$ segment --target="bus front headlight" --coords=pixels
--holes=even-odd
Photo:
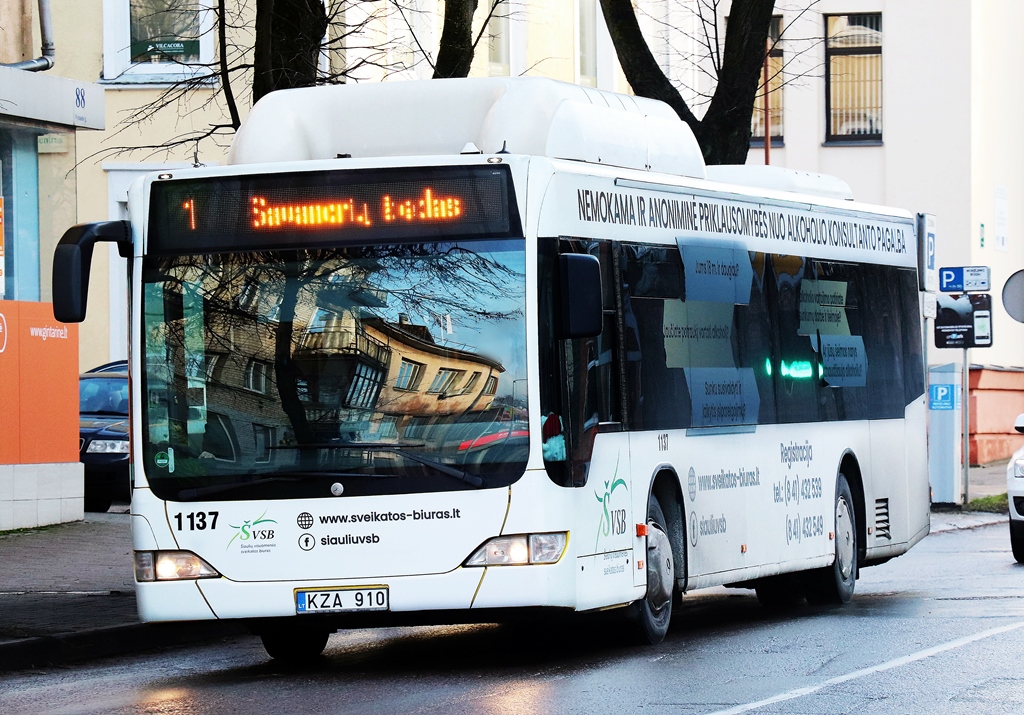
[[[135,553],[135,572],[137,581],[142,582],[194,579],[220,577],[220,573],[198,556],[190,552],[184,551],[145,551]]]
[[[468,567],[511,565],[546,564],[556,563],[561,557],[565,549],[567,538],[567,532],[515,535],[492,538],[479,547],[463,564]]]

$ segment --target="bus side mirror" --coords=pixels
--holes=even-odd
[[[601,270],[597,257],[585,254],[564,254],[559,257],[560,265],[560,274],[561,320],[559,334],[560,339],[597,337],[602,332],[603,316]]]
[[[1017,418],[1014,425],[1015,430],[1020,433],[1024,433],[1024,414],[1020,414]]]
[[[84,320],[86,312],[88,288],[92,254],[95,243],[105,241],[117,243],[119,255],[128,259],[132,254],[132,237],[130,221],[107,221],[77,225],[67,230],[60,240],[54,252],[52,279],[53,310],[55,319],[64,323],[78,323]]]

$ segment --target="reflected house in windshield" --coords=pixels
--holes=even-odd
[[[432,418],[469,413],[482,413],[490,408],[497,390],[499,376],[505,370],[499,361],[472,351],[437,345],[426,325],[413,325],[403,313],[396,324],[376,318],[365,319],[362,323],[369,334],[386,343],[395,354],[377,406],[384,415],[380,424],[380,438],[400,435],[413,439],[417,430],[429,424]]]
[[[305,379],[301,388],[303,397],[318,407],[307,406],[307,415],[322,439],[342,438],[360,440],[422,439],[425,428],[446,417],[485,412],[491,407],[503,367],[499,361],[467,350],[437,344],[427,326],[412,324],[404,313],[396,323],[377,317],[354,318],[320,310],[315,313],[295,355]]]

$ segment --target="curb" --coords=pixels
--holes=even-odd
[[[238,621],[203,621],[199,622],[147,624],[140,623],[94,629],[80,632],[31,638],[0,644],[0,673],[143,652],[249,634],[244,624]]]
[[[968,530],[998,524],[1007,523],[1009,518],[1006,514],[983,512],[943,512],[932,512],[932,521],[930,532],[932,534],[963,530]],[[951,519],[944,519],[943,516],[955,517]]]

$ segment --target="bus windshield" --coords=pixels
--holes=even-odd
[[[528,454],[524,256],[524,239],[470,240],[216,254],[146,257],[143,272],[143,406],[144,468],[150,485],[160,498],[172,500],[297,498],[444,491],[508,486],[522,474]]]

